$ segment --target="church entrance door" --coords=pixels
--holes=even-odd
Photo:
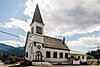
[[[39,51],[37,51],[36,54],[36,61],[42,61],[42,53]]]

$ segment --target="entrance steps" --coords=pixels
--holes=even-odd
[[[51,63],[47,62],[32,62],[32,65],[39,66],[53,66]]]

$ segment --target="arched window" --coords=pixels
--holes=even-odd
[[[46,58],[50,58],[50,51],[46,51]]]
[[[54,52],[53,54],[53,58],[57,58],[57,52]]]
[[[28,52],[26,52],[26,57],[28,57]]]
[[[82,56],[82,59],[84,59],[84,56]]]
[[[78,56],[78,59],[80,59],[80,56]]]
[[[62,58],[63,58],[63,53],[61,52],[59,57]]]
[[[31,55],[33,52],[33,43],[31,46]]]
[[[65,53],[65,58],[68,58],[68,53]]]
[[[71,56],[71,58],[74,58],[74,56]]]
[[[36,29],[36,33],[41,34],[42,34],[42,27],[37,26]]]

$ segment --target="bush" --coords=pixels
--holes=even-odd
[[[17,62],[17,57],[15,56],[10,55],[6,55],[5,57],[4,55],[2,61],[6,63],[15,63]],[[8,62],[8,61],[9,61],[10,62]]]

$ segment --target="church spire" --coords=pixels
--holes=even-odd
[[[37,3],[35,10],[32,21],[31,26],[34,21],[40,23],[44,24],[42,18],[39,8],[38,4]]]

